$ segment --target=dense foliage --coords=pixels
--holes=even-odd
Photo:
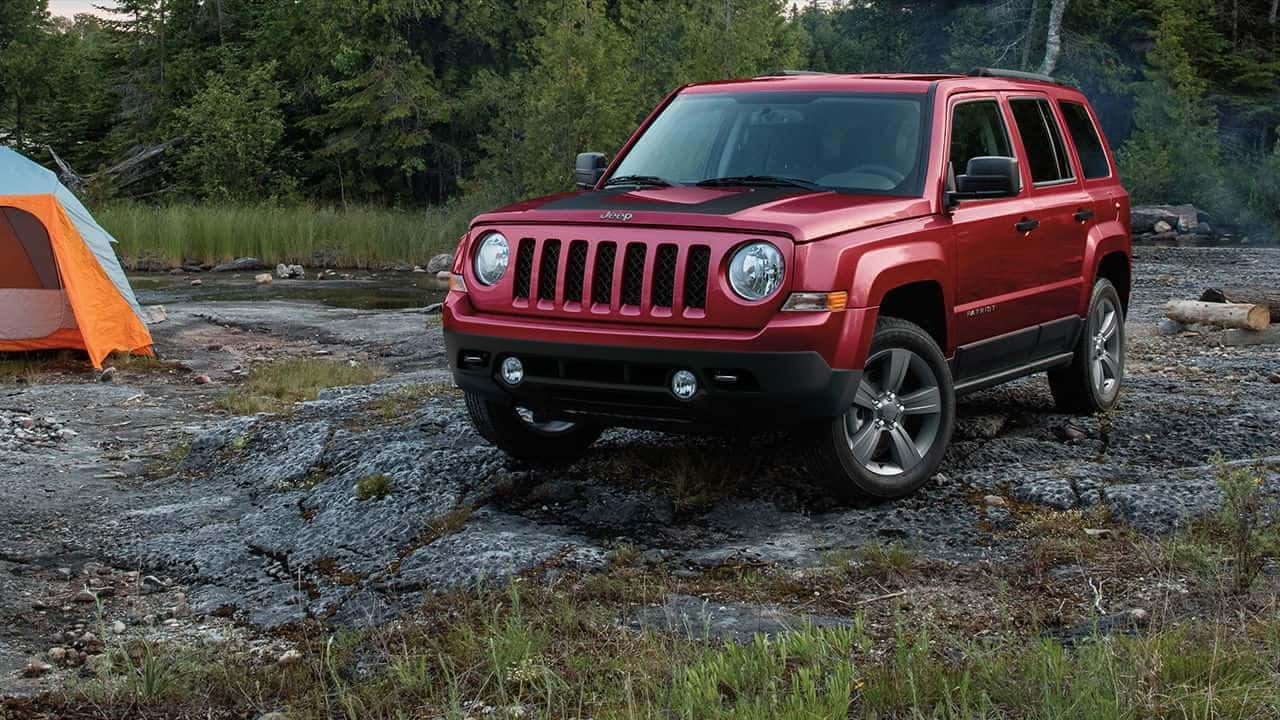
[[[51,163],[50,147],[87,180],[93,195],[179,201],[263,201],[423,206],[478,191],[506,198],[564,189],[575,151],[614,150],[665,92],[683,83],[793,68],[839,71],[963,71],[982,65],[1037,70],[1045,61],[1053,9],[1065,6],[1055,73],[1085,89],[1098,107],[1111,143],[1120,149],[1124,178],[1139,200],[1192,201],[1231,221],[1262,224],[1280,220],[1280,27],[1275,0],[1001,0],[997,2],[786,2],[778,0],[342,0],[103,0],[119,11],[109,19],[81,15],[73,21],[49,16],[46,0],[6,0],[0,4],[0,141]],[[158,161],[116,164],[164,145]]]

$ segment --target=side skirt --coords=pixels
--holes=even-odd
[[[957,395],[990,387],[1026,375],[1032,374],[1071,363],[1084,320],[1077,316],[1070,316],[957,348],[954,358],[950,361]]]

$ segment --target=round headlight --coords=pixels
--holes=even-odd
[[[728,267],[728,274],[731,287],[738,295],[747,300],[754,301],[763,299],[777,291],[782,283],[784,272],[784,265],[782,253],[770,243],[758,241],[743,246],[733,256]]]
[[[491,286],[498,282],[507,269],[509,260],[509,249],[507,240],[502,234],[494,232],[488,234],[481,239],[475,257],[474,268],[477,279],[484,285]]]

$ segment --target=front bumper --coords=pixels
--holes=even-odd
[[[465,333],[445,329],[444,337],[454,377],[459,388],[531,410],[540,419],[592,420],[607,425],[669,429],[713,429],[775,426],[836,417],[852,405],[861,371],[833,369],[817,351],[763,351],[645,348],[536,340]],[[669,390],[671,375],[682,368],[697,375],[699,388],[691,400],[679,400]],[[496,375],[503,358],[514,355],[522,360],[526,377],[518,386],[510,387]]]

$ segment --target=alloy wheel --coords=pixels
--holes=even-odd
[[[866,363],[853,405],[844,416],[845,435],[854,458],[868,471],[881,476],[892,476],[906,473],[924,460],[938,438],[943,412],[940,384],[934,371],[923,357],[905,348],[890,348],[873,354]]]
[[[1090,355],[1090,377],[1099,396],[1106,398],[1113,396],[1117,390],[1123,374],[1121,314],[1115,302],[1110,297],[1102,297],[1098,301],[1090,317],[1089,328],[1091,334]]]

